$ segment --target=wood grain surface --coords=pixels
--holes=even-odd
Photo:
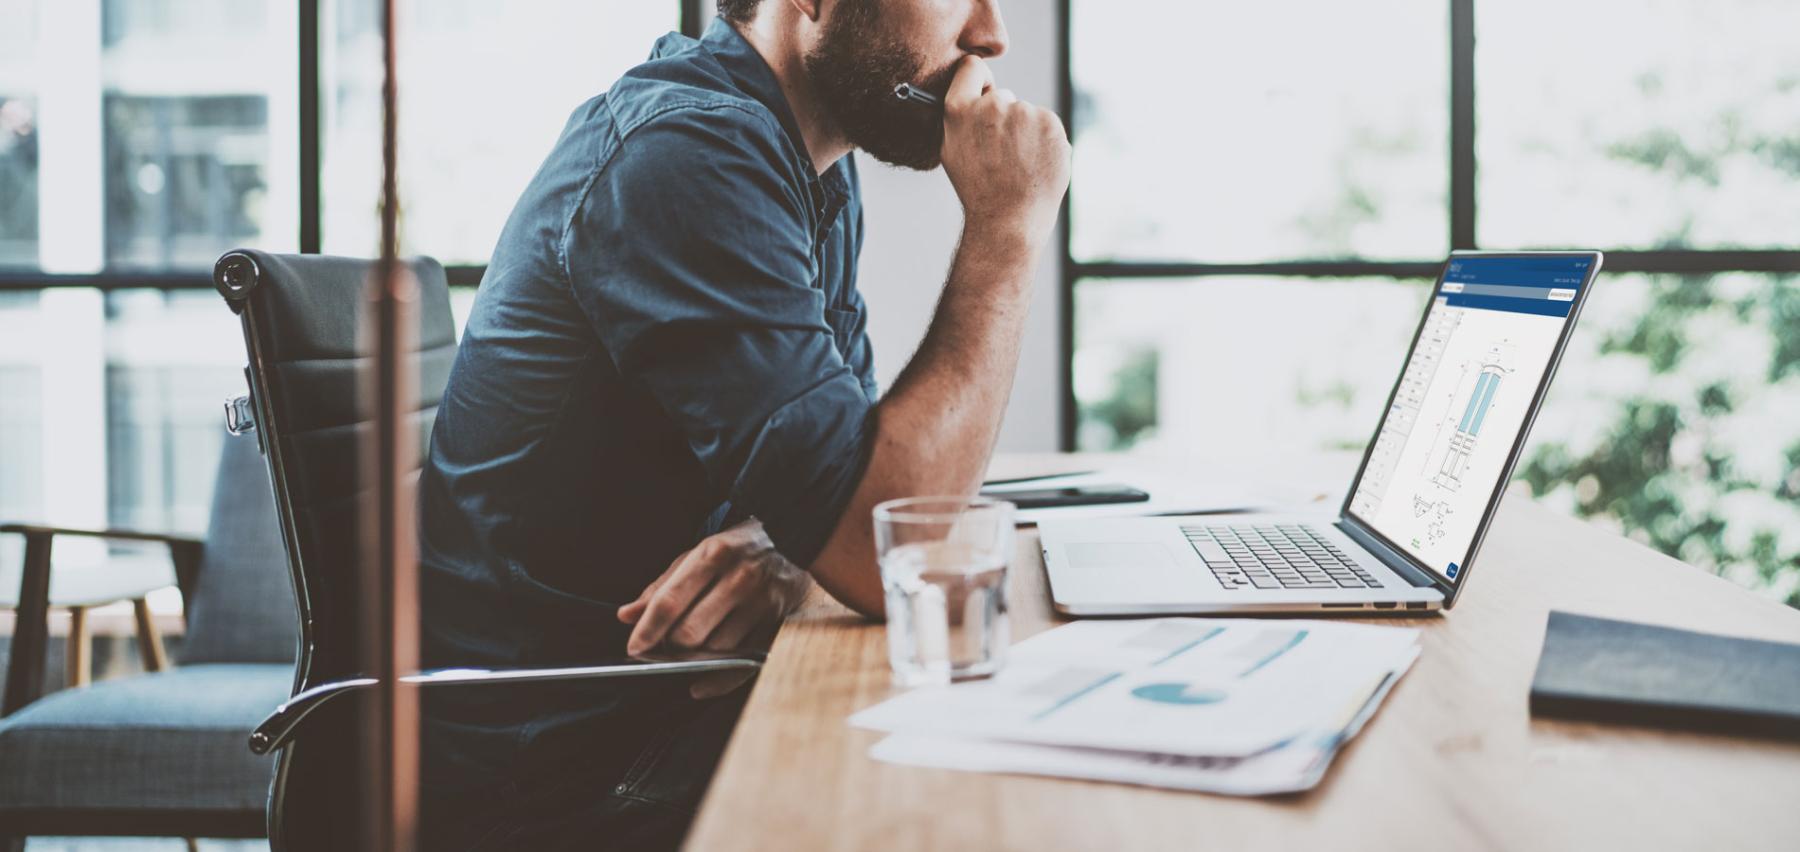
[[[891,695],[883,626],[862,620],[820,593],[781,630],[686,844],[692,850],[1550,849],[1800,849],[1800,743],[1533,719],[1526,700],[1550,608],[1765,639],[1800,641],[1800,614],[1606,531],[1513,496],[1506,498],[1458,607],[1443,616],[1379,621],[1422,628],[1424,654],[1357,740],[1344,750],[1320,787],[1299,796],[1247,799],[1068,780],[933,770],[876,763],[866,753],[881,734],[849,728],[846,717]],[[1014,636],[1017,640],[1054,626],[1035,534],[1023,529],[1010,581]],[[1082,467],[1076,456],[996,465],[1003,474]]]

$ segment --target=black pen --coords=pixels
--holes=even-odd
[[[942,108],[941,98],[903,81],[895,86],[894,93],[898,100],[933,108]]]

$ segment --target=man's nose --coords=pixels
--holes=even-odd
[[[976,0],[972,14],[959,45],[963,51],[987,59],[994,59],[1004,54],[1009,44],[1007,32],[998,7],[998,0]]]

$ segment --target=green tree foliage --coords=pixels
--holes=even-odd
[[[1103,437],[1104,443],[1086,442],[1090,445],[1112,450],[1125,450],[1154,431],[1156,424],[1156,401],[1159,357],[1156,348],[1144,347],[1132,351],[1115,372],[1110,393],[1104,398],[1083,408],[1084,430]]]
[[[1554,436],[1539,442],[1519,475],[1535,494],[1571,498],[1576,514],[1603,519],[1648,545],[1800,607],[1800,276],[1718,275],[1649,277],[1650,297],[1639,314],[1599,342],[1599,359],[1637,359],[1647,380],[1629,390],[1597,442]],[[1660,186],[1717,185],[1725,168],[1752,168],[1790,187],[1800,187],[1800,142],[1783,122],[1746,120],[1748,115],[1769,113],[1763,98],[1793,98],[1800,81],[1788,74],[1777,79],[1774,93],[1749,89],[1737,93],[1741,102],[1720,104],[1711,120],[1679,129],[1656,126],[1627,131],[1600,147],[1612,159],[1642,170]],[[1657,242],[1670,247],[1686,247],[1692,222],[1670,227]],[[1648,73],[1640,81],[1641,94],[1650,102],[1664,96],[1662,76]]]

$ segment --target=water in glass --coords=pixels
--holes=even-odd
[[[882,573],[886,593],[888,650],[897,683],[913,685],[986,677],[1001,667],[1009,641],[1006,596],[1006,560],[997,549],[953,541],[936,541],[900,545],[882,556]]]

